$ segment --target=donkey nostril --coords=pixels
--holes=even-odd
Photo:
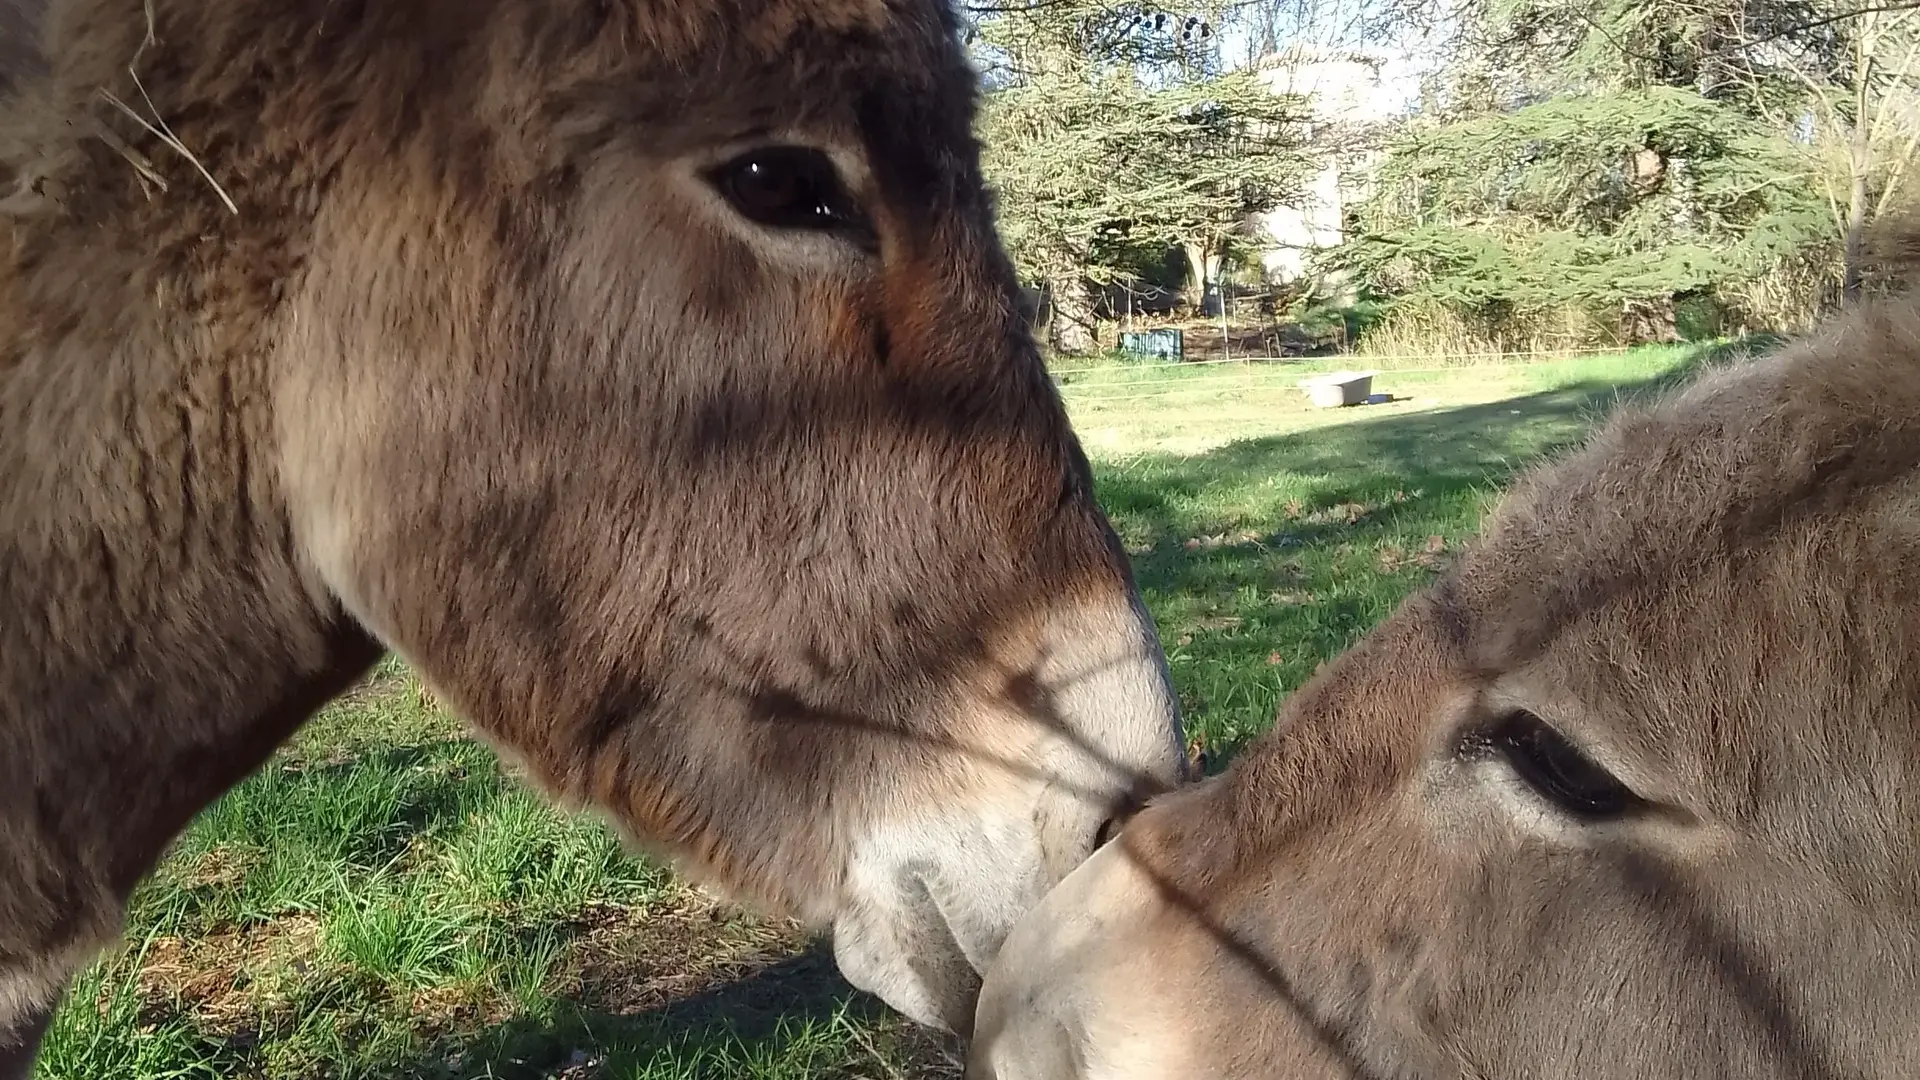
[[[1093,837],[1093,851],[1097,851],[1117,836],[1134,817],[1146,808],[1151,799],[1162,792],[1163,786],[1153,782],[1144,780],[1131,791],[1124,794],[1111,806],[1109,815],[1100,824]]]
[[[1145,805],[1142,801],[1131,798],[1116,808],[1112,814],[1102,821],[1094,836],[1093,850],[1099,850],[1120,833],[1125,826]]]

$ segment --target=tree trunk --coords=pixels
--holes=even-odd
[[[1095,328],[1094,299],[1083,278],[1077,274],[1067,274],[1052,278],[1049,283],[1052,310],[1050,320],[1051,338],[1056,349],[1066,354],[1083,354],[1093,352],[1097,347]]]
[[[1856,73],[1856,108],[1848,150],[1848,161],[1850,174],[1849,197],[1844,239],[1843,288],[1843,304],[1850,304],[1858,299],[1862,291],[1864,272],[1863,264],[1864,232],[1867,223],[1868,173],[1871,166],[1871,123],[1869,111],[1873,71],[1872,54],[1863,31],[1859,39],[1858,69]]]
[[[1205,244],[1188,242],[1182,246],[1188,265],[1188,272],[1182,287],[1182,302],[1191,311],[1204,314],[1207,288],[1210,279],[1208,254]]]
[[[1620,333],[1627,344],[1634,345],[1652,343],[1675,343],[1681,340],[1677,325],[1677,314],[1673,298],[1669,296],[1628,301],[1623,307]]]
[[[1865,125],[1856,124],[1850,154],[1850,187],[1844,238],[1844,253],[1843,302],[1850,304],[1857,300],[1862,292],[1864,276],[1863,262],[1868,196],[1867,168],[1870,163],[1867,154]]]
[[[1187,253],[1187,281],[1181,282],[1181,303],[1187,306],[1188,311],[1197,311],[1206,301],[1206,247],[1201,244],[1181,244],[1181,252]]]

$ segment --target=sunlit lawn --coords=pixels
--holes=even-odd
[[[127,944],[77,985],[47,1041],[41,1075],[66,1080],[136,1077],[891,1078],[959,1075],[945,1047],[839,982],[827,957],[795,929],[718,907],[646,861],[624,855],[602,824],[549,811],[390,663],[199,821],[137,897]],[[1688,365],[1695,354],[1673,348],[1520,367],[1383,373],[1373,388],[1403,401],[1341,410],[1310,410],[1293,384],[1303,369],[1105,365],[1063,377],[1068,404],[1096,465],[1101,496],[1130,549],[1168,650],[1190,730],[1216,755],[1229,753],[1267,725],[1281,696],[1442,566],[1514,468],[1578,437],[1621,388],[1645,388]]]

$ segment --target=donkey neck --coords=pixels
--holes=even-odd
[[[48,283],[17,262],[0,266],[0,612],[0,739],[0,912],[22,912],[22,923],[58,938],[63,908],[120,901],[192,815],[261,763],[309,713],[367,669],[379,651],[300,570],[276,491],[268,386],[258,348],[223,347],[192,312],[165,312],[110,285],[94,302],[107,318],[80,326],[63,319]],[[0,930],[0,958],[46,942],[8,941]]]

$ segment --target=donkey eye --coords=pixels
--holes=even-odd
[[[1549,725],[1527,711],[1516,711],[1506,716],[1485,736],[1488,749],[1502,757],[1522,781],[1544,798],[1575,817],[1588,820],[1620,818],[1644,804],[1634,792]]]
[[[753,149],[707,171],[707,179],[742,216],[763,226],[780,229],[837,230],[855,229],[864,225],[863,215],[846,189],[833,163],[820,151],[801,147],[775,146]]]

